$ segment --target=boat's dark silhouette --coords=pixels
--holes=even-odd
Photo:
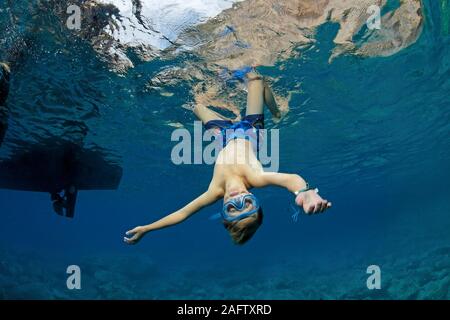
[[[0,160],[0,188],[25,191],[44,192],[51,194],[54,209],[58,214],[73,218],[78,190],[116,190],[122,177],[122,168],[117,164],[106,159],[106,154],[98,148],[87,149],[71,142],[55,139],[50,140],[22,149],[6,160]]]

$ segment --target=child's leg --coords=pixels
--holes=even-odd
[[[248,83],[248,89],[247,102],[246,115],[263,114],[264,100],[264,86],[262,77],[254,72],[247,73]]]
[[[248,85],[247,108],[246,115],[257,114],[263,114],[263,109],[265,103],[273,115],[273,116],[279,118],[280,116],[280,112],[271,89],[267,82],[263,78],[257,74],[252,72],[247,75],[248,79]]]
[[[193,110],[195,115],[205,124],[210,121],[215,120],[229,120],[225,118],[225,117],[210,109],[205,106],[201,105],[196,105]]]
[[[277,104],[272,90],[266,81],[265,83],[264,81],[264,101],[265,103],[268,107],[273,116],[280,119],[281,113]]]

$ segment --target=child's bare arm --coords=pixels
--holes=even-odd
[[[296,174],[279,173],[271,172],[265,172],[254,177],[250,181],[254,187],[263,187],[267,186],[272,185],[278,186],[286,188],[290,192],[294,193],[299,190],[306,188],[307,185],[305,180],[300,176]]]
[[[296,174],[274,173],[267,172],[267,173],[258,174],[250,178],[250,183],[255,187],[263,187],[273,185],[283,187],[296,195],[295,203],[304,209],[305,213],[317,213],[322,212],[331,207],[331,203],[326,200],[322,199],[316,191],[308,188],[306,181],[300,176]]]
[[[204,207],[209,205],[216,201],[220,197],[218,193],[210,189],[198,197],[182,208],[166,216],[155,222],[148,225],[143,226],[139,226],[133,229],[126,232],[126,236],[132,236],[129,238],[125,237],[124,241],[129,244],[135,244],[148,232],[164,228],[175,225],[182,222],[195,213]]]

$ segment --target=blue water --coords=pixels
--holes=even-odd
[[[293,95],[289,114],[278,125],[268,120],[267,127],[280,129],[280,171],[299,173],[319,187],[322,194],[334,204],[326,214],[311,217],[302,215],[297,223],[291,222],[291,196],[281,189],[255,190],[264,207],[265,221],[253,239],[244,246],[233,246],[223,226],[206,218],[218,211],[219,204],[203,210],[181,225],[148,234],[137,246],[127,246],[121,241],[125,231],[137,225],[151,222],[183,206],[207,187],[213,168],[207,165],[174,165],[170,160],[172,123],[181,123],[192,129],[193,113],[180,107],[189,99],[189,83],[170,89],[175,95],[163,97],[147,89],[146,84],[163,66],[183,64],[188,54],[174,60],[134,61],[136,66],[123,77],[109,71],[86,43],[63,30],[54,30],[54,17],[50,13],[36,17],[24,11],[18,27],[2,36],[2,52],[22,32],[21,27],[40,21],[41,26],[32,36],[33,45],[12,78],[8,104],[10,108],[9,128],[0,155],[4,159],[14,150],[39,141],[63,136],[73,141],[83,141],[85,148],[101,147],[108,152],[108,158],[122,166],[124,175],[117,191],[80,191],[73,221],[52,213],[48,194],[0,190],[0,298],[74,299],[87,298],[213,299],[217,298],[312,299],[450,299],[450,95],[450,36],[442,28],[438,1],[424,1],[426,20],[422,34],[415,44],[390,57],[376,58],[341,57],[329,64],[328,59],[338,27],[329,23],[318,30],[316,45],[300,57],[281,62],[275,67],[260,68],[260,72],[280,79],[274,89],[279,92],[293,90],[300,84],[300,93]],[[66,268],[74,263],[82,269],[82,290],[68,290]],[[380,266],[382,273],[382,290],[368,290],[366,268],[374,264]]]

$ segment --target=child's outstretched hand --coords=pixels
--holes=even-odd
[[[306,214],[312,214],[321,213],[332,206],[331,202],[321,198],[321,196],[314,190],[310,190],[301,193],[296,197],[295,201],[298,206],[302,207]]]
[[[147,232],[144,227],[143,227],[140,226],[126,232],[126,236],[132,236],[128,238],[126,237],[124,237],[124,242],[131,245],[134,244],[138,243],[141,239],[146,233]]]

